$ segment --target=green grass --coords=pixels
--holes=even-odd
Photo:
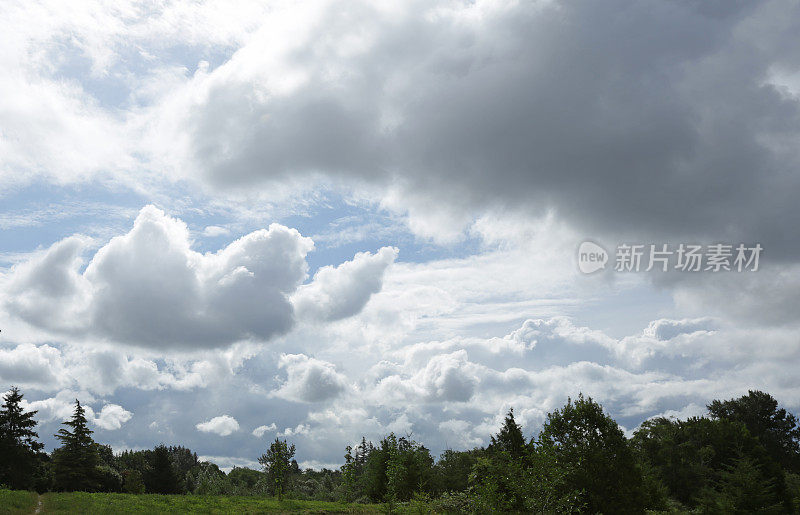
[[[5,490],[7,489],[0,489],[0,514],[5,515],[9,514],[12,515],[31,513],[36,509],[38,495],[34,492]]]
[[[97,514],[115,514],[134,513],[157,514],[167,513],[240,514],[273,513],[379,513],[382,508],[378,505],[345,504],[333,502],[286,500],[279,502],[275,498],[252,497],[218,496],[214,495],[200,496],[189,495],[119,494],[73,492],[75,493],[50,493],[42,495],[43,505],[42,514],[88,513]]]

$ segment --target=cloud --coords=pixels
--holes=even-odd
[[[700,318],[698,319],[691,319],[675,320],[661,319],[653,321],[649,325],[644,331],[644,335],[660,340],[670,340],[682,334],[691,334],[701,331],[712,331],[716,326],[711,318]]]
[[[194,100],[178,109],[180,134],[189,137],[189,159],[210,184],[231,187],[329,177],[379,190],[385,205],[410,215],[409,225],[421,234],[451,238],[451,227],[465,226],[484,209],[507,205],[536,215],[552,210],[571,223],[598,234],[643,234],[651,238],[677,236],[766,242],[776,255],[791,257],[798,244],[786,239],[799,208],[790,193],[798,188],[797,153],[779,142],[794,139],[800,129],[800,104],[774,84],[774,70],[795,69],[792,53],[783,51],[796,28],[785,11],[769,4],[732,4],[712,10],[686,3],[666,2],[645,6],[625,0],[602,6],[589,1],[570,3],[465,3],[443,7],[413,2],[393,7],[366,2],[333,2],[298,13],[280,8],[226,64],[194,78],[185,86]],[[290,30],[296,36],[284,42],[278,35]]]
[[[105,404],[93,422],[99,427],[106,430],[115,430],[120,429],[123,424],[130,420],[133,414],[120,406],[115,404]]]
[[[63,365],[59,349],[46,345],[36,346],[29,344],[22,344],[13,349],[0,349],[0,383],[15,384],[23,387],[28,386],[41,389],[55,388],[66,386]]]
[[[268,425],[262,425],[255,428],[252,432],[253,436],[255,436],[259,438],[263,436],[265,433],[278,430],[277,429],[276,423],[272,423]]]
[[[382,287],[384,274],[389,266],[393,263],[398,253],[396,248],[384,247],[374,254],[367,252],[357,253],[353,259],[336,267],[326,266],[319,269],[315,274],[311,283],[301,286],[293,297],[293,303],[299,317],[310,320],[333,321],[349,317],[359,313],[372,295],[380,291]]]
[[[196,424],[197,430],[207,433],[213,433],[222,436],[228,436],[239,430],[239,424],[236,419],[228,415],[221,415],[204,422]]]
[[[205,227],[203,231],[203,236],[208,237],[215,237],[228,235],[230,232],[227,228],[213,225]]]
[[[82,274],[78,272],[82,239],[69,238],[54,245],[37,258],[12,268],[6,308],[30,323],[54,331],[72,335],[95,336],[113,341],[155,348],[213,348],[246,339],[266,340],[290,330],[294,324],[293,309],[288,297],[306,277],[307,266],[305,257],[314,244],[296,231],[277,224],[244,236],[215,253],[200,254],[192,249],[187,225],[151,205],[140,211],[130,232],[114,238],[96,252]]]
[[[47,423],[56,421],[60,423],[69,419],[73,416],[75,407],[75,398],[81,399],[87,421],[98,428],[109,431],[118,430],[133,417],[133,413],[119,405],[111,403],[105,403],[98,414],[90,405],[96,401],[92,396],[82,392],[77,392],[70,390],[61,390],[53,397],[31,401],[23,399],[22,406],[25,411],[36,411],[36,420],[41,423]]]
[[[5,305],[6,309],[31,323],[48,329],[69,332],[80,331],[85,322],[91,296],[91,285],[79,271],[82,261],[81,255],[86,249],[90,242],[86,237],[74,236],[57,242],[48,249],[13,267],[11,273],[11,279],[6,288],[8,296]]]
[[[333,364],[300,354],[283,354],[280,359],[279,366],[287,370],[288,378],[274,394],[275,396],[298,402],[321,402],[335,398],[347,389],[347,383],[345,377],[337,372]]]
[[[380,399],[396,399],[396,402],[466,402],[473,396],[476,386],[479,381],[471,364],[468,360],[467,352],[463,349],[447,354],[442,354],[432,357],[428,362],[425,367],[408,378],[401,375],[392,375],[382,378],[375,387],[375,399],[381,403]]]
[[[282,432],[279,433],[279,436],[287,437],[296,436],[307,436],[311,434],[311,427],[305,424],[300,424],[293,428],[289,427],[285,428]]]

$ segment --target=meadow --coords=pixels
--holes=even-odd
[[[62,493],[49,493],[39,496],[32,492],[22,491],[0,490],[0,515],[15,515],[36,513],[45,514],[89,513],[96,514],[123,514],[127,513],[148,514],[181,513],[222,514],[236,513],[241,514],[274,513],[379,513],[389,511],[380,505],[353,504],[319,501],[306,501],[285,499],[281,501],[270,497],[203,495],[180,495],[93,493],[80,492]]]

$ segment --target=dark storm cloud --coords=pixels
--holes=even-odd
[[[797,3],[693,2],[686,1],[584,2],[548,4],[454,6],[452,10],[412,7],[398,15],[355,4],[326,12],[296,46],[278,55],[279,67],[269,48],[243,49],[208,82],[208,93],[189,120],[196,160],[214,183],[228,185],[304,176],[311,173],[400,187],[410,201],[442,203],[456,212],[500,205],[538,212],[553,209],[586,231],[665,238],[708,238],[766,242],[774,259],[798,248],[795,225],[800,213],[795,197],[800,185],[795,147],[800,121],[796,96],[769,82],[774,74],[798,70]],[[304,77],[286,91],[272,92],[269,84],[288,69]],[[342,51],[348,38],[361,37],[356,51]]]

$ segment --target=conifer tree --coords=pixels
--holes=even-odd
[[[33,418],[37,411],[24,412],[21,406],[23,396],[17,387],[13,387],[4,397],[4,401],[0,409],[0,484],[4,484],[14,489],[30,489],[33,485],[33,477],[39,463],[39,453],[44,445],[37,441],[38,435],[34,430],[37,423]]]
[[[76,398],[75,405],[75,410],[71,419],[63,423],[68,428],[61,428],[54,436],[61,441],[62,446],[54,451],[53,464],[56,489],[66,491],[93,491],[98,489],[99,485],[98,468],[100,461],[97,445],[91,437],[92,432],[88,427],[84,409]]]
[[[497,436],[491,435],[491,447],[493,451],[507,452],[513,459],[518,459],[523,456],[525,447],[525,439],[522,432],[521,426],[516,422],[514,417],[513,408],[510,408],[505,418],[504,424]]]
[[[182,491],[180,478],[174,465],[171,459],[169,449],[163,444],[154,448],[149,460],[150,467],[145,480],[147,491],[151,493],[172,494],[176,494]]]

